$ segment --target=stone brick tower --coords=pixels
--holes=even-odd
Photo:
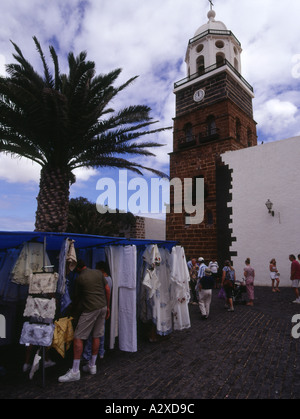
[[[221,22],[215,20],[216,13],[212,8],[208,13],[208,23],[200,27],[189,42],[186,55],[187,77],[175,84],[174,91],[176,98],[176,115],[174,119],[173,151],[170,155],[170,179],[179,178],[183,183],[185,178],[193,179],[195,185],[198,177],[204,179],[205,196],[204,219],[200,225],[186,225],[186,213],[177,214],[172,211],[172,202],[174,198],[171,187],[171,210],[167,217],[167,240],[179,240],[188,257],[203,257],[207,260],[215,256],[221,262],[230,257],[229,248],[232,240],[229,228],[230,220],[230,196],[231,174],[221,162],[220,155],[227,151],[240,149],[257,145],[256,123],[253,118],[252,102],[254,97],[252,86],[241,76],[241,44],[231,31]]]

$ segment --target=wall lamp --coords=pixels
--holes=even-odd
[[[275,214],[273,210],[272,212],[273,204],[268,198],[268,200],[265,204],[269,212],[269,214],[271,214],[274,218],[274,214]]]

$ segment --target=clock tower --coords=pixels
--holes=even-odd
[[[186,55],[187,77],[174,84],[174,93],[176,97],[176,115],[174,119],[173,151],[170,155],[170,179],[179,178],[184,184],[184,179],[193,179],[193,200],[195,204],[197,179],[204,179],[204,220],[199,224],[186,224],[186,219],[190,219],[194,215],[174,212],[174,193],[171,188],[170,212],[167,216],[167,240],[178,240],[184,248],[188,257],[218,258],[220,264],[231,256],[229,249],[234,239],[231,237],[230,226],[231,219],[230,194],[232,174],[221,162],[220,155],[227,151],[240,149],[257,145],[256,123],[253,118],[253,87],[241,76],[241,44],[232,32],[222,22],[215,20],[216,14],[212,7],[208,14],[208,22],[200,27],[188,44]]]

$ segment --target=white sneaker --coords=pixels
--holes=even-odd
[[[83,368],[82,368],[84,372],[86,372],[92,375],[95,375],[97,373],[97,369],[96,365],[92,366],[91,367],[88,363],[87,365],[83,366]]]
[[[293,303],[298,304],[300,304],[300,298],[299,298],[294,301],[293,302]]]
[[[71,369],[63,376],[59,377],[58,381],[62,383],[78,381],[80,380],[80,371],[76,372],[73,372],[73,369]]]

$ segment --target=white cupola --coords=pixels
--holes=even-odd
[[[242,50],[240,42],[226,26],[223,22],[215,20],[216,15],[215,11],[211,9],[208,13],[208,22],[200,27],[196,32],[193,38],[189,42],[186,55],[187,73],[188,77],[205,74],[208,71],[219,67],[229,63],[238,73],[241,73],[241,54]]]

